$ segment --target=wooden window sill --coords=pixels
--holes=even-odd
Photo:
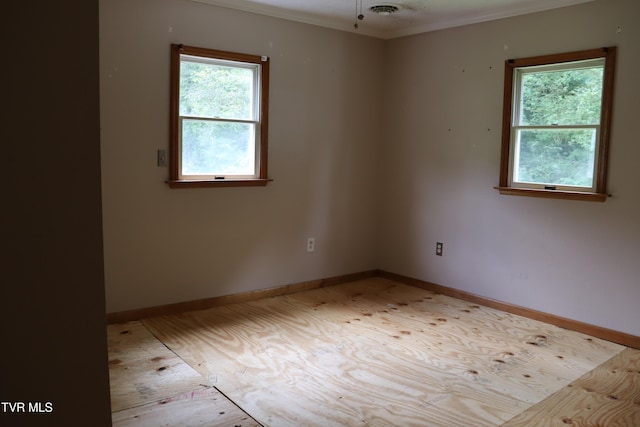
[[[274,181],[271,179],[222,179],[218,180],[170,180],[166,181],[170,188],[199,188],[222,187],[236,187],[259,186],[266,186],[269,182]]]
[[[493,187],[504,195],[526,196],[530,197],[551,198],[559,199],[578,200],[586,201],[603,202],[610,196],[604,193],[578,192],[555,190],[535,189],[531,189],[508,187]]]

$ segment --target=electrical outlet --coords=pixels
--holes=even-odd
[[[163,166],[167,166],[168,162],[167,161],[167,151],[163,149],[159,149],[157,152],[157,166],[161,167]]]
[[[443,243],[441,242],[437,242],[436,245],[436,255],[438,256],[442,256],[443,254]]]
[[[314,252],[315,248],[315,238],[311,237],[310,236],[307,240],[307,252]]]

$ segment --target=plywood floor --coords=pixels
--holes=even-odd
[[[109,331],[114,424],[126,425],[400,426],[535,426],[593,425],[640,426],[640,352],[550,325],[379,278],[374,278],[302,293],[175,315],[146,319],[141,323],[111,326]],[[131,349],[134,335],[145,343]],[[159,424],[169,415],[176,417],[171,423]]]
[[[221,426],[258,426],[259,424],[226,398],[216,389],[206,384],[201,375],[193,369],[160,342],[139,322],[131,322],[124,324],[110,325],[108,329],[109,363],[112,413],[113,426],[129,426]]]

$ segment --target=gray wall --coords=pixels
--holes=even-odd
[[[378,85],[382,79],[383,41],[188,1],[170,0],[101,0],[101,105],[105,254],[107,308],[110,312],[222,295],[372,269],[376,267],[377,165],[382,126],[380,120],[382,101]],[[168,170],[156,167],[156,150],[168,146],[169,46],[171,42],[270,56],[269,176],[275,180],[264,188],[169,189],[165,182]],[[316,237],[316,252],[306,253],[306,237]]]
[[[640,151],[632,125],[639,110],[640,87],[634,77],[639,66],[638,2],[631,0],[601,0],[561,9],[386,41],[186,1],[174,0],[102,0],[100,6],[101,32],[101,98],[103,189],[107,310],[112,312],[252,290],[377,268],[640,336],[640,320],[635,304],[639,300],[640,198],[635,178],[635,163]],[[498,184],[504,59],[606,46],[619,46],[609,182],[613,197],[602,203],[501,196],[492,188]],[[171,190],[164,184],[167,169],[155,166],[155,150],[167,147],[169,43],[175,42],[271,56],[270,176],[276,180],[266,188]],[[317,237],[317,249],[312,255],[304,251],[307,236]],[[433,255],[437,239],[445,244],[443,258]]]
[[[99,127],[98,24],[98,0],[62,0],[54,2],[2,2],[0,14],[3,18],[0,34],[4,49],[0,78],[3,84],[0,135],[2,143],[2,207],[0,215],[1,267],[2,281],[0,303],[0,402],[25,403],[25,413],[9,413],[8,405],[0,409],[0,426],[111,426],[110,420],[101,218]],[[29,413],[29,404],[41,403],[44,413]]]
[[[387,124],[384,157],[389,177],[384,192],[380,268],[504,301],[640,336],[640,223],[640,198],[637,160],[640,156],[636,123],[640,112],[640,86],[637,77],[640,66],[640,34],[637,23],[640,5],[636,0],[607,0],[390,41],[386,46],[388,79],[397,83],[385,93]],[[499,195],[493,187],[498,185],[504,64],[505,59],[594,48],[615,45],[619,48],[609,173],[609,192],[614,196],[603,203],[544,199]],[[444,241],[444,257],[434,257],[435,241]]]

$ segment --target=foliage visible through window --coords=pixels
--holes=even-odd
[[[505,106],[503,132],[503,151],[500,189],[524,189],[556,192],[555,197],[564,193],[606,193],[606,169],[615,48],[596,50],[507,61],[505,75]]]
[[[268,61],[266,57],[238,54],[172,44],[170,176],[169,183],[177,186],[186,184],[209,185],[265,185],[267,178],[266,171],[268,79]]]

